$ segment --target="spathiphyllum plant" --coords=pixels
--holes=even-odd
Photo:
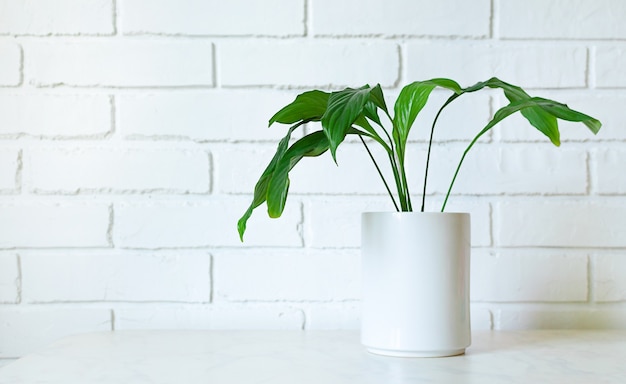
[[[479,91],[485,88],[501,89],[510,103],[497,111],[489,122],[470,142],[461,157],[444,199],[441,211],[444,211],[458,173],[469,151],[482,136],[505,118],[519,111],[531,125],[547,136],[554,145],[560,146],[560,136],[557,119],[583,123],[596,135],[602,123],[588,115],[571,109],[563,103],[539,97],[532,97],[519,87],[494,78],[463,89],[455,80],[436,78],[430,80],[413,82],[402,89],[395,103],[392,116],[386,104],[380,85],[346,89],[330,93],[319,90],[311,90],[298,95],[294,101],[277,112],[269,121],[270,126],[274,123],[291,124],[286,134],[280,141],[276,152],[255,186],[253,201],[238,222],[238,231],[242,242],[247,222],[255,208],[266,202],[269,216],[273,218],[280,217],[284,209],[289,189],[289,172],[304,157],[315,157],[329,151],[336,163],[336,150],[348,135],[356,135],[371,159],[397,211],[414,211],[405,169],[405,158],[408,136],[415,119],[426,104],[432,91],[438,87],[451,91],[452,95],[442,104],[431,125],[420,210],[424,212],[424,206],[431,148],[437,120],[447,106],[462,95]],[[386,153],[395,186],[395,194],[368,146],[368,142],[381,146]],[[310,133],[289,145],[292,133],[298,128],[309,122],[321,122],[321,130]]]

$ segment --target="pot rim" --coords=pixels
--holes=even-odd
[[[409,212],[403,211],[399,212],[393,211],[366,211],[361,213],[362,216],[458,216],[458,215],[462,216],[466,215],[468,216],[471,214],[468,212]]]

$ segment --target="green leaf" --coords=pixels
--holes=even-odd
[[[560,146],[560,136],[556,117],[537,106],[531,106],[520,110],[523,117],[533,126],[549,138],[554,145]],[[522,88],[505,82],[495,77],[486,81],[478,83],[470,87],[463,89],[461,93],[475,92],[487,87],[497,89],[502,89],[507,99],[511,102],[516,102],[522,100],[532,98]]]
[[[268,213],[270,217],[275,218],[280,217],[284,209],[290,183],[288,175],[292,168],[304,157],[312,157],[321,155],[328,150],[329,144],[326,136],[323,131],[316,131],[302,138],[294,143],[284,154],[281,159],[277,162],[270,182],[268,187],[267,200]]]
[[[451,90],[457,94],[461,92],[462,88],[454,80],[440,78],[437,78],[425,81],[414,82],[404,87],[401,91],[394,106],[393,133],[394,140],[400,156],[403,156],[404,151],[410,130],[416,118],[426,104],[431,93],[435,87],[442,87]]]
[[[575,122],[581,122],[587,126],[594,134],[598,133],[602,125],[600,121],[592,117],[580,112],[571,109],[565,104],[560,103],[552,100],[547,100],[551,103],[540,106],[548,113],[554,116],[559,119]]]
[[[388,110],[385,101],[383,92],[381,87],[380,84],[378,84],[370,90],[370,101],[374,103],[375,106],[381,109],[386,113],[388,113]]]
[[[404,87],[401,91],[394,106],[393,136],[396,147],[401,157],[404,151],[409,132],[417,116],[426,104],[432,91],[436,86],[432,84],[421,82],[414,82]]]
[[[255,186],[253,200],[244,214],[238,221],[237,226],[240,239],[243,242],[243,236],[245,232],[248,219],[250,218],[253,211],[256,208],[266,201],[267,195],[268,187],[273,175],[276,165],[283,156],[286,151],[287,151],[292,132],[305,122],[301,122],[289,128],[288,133],[280,141],[275,154],[257,182]]]
[[[371,101],[367,101],[363,109],[363,115],[377,124],[377,125],[382,126],[382,123],[378,114],[377,110],[377,106],[375,103]]]
[[[326,111],[329,97],[330,94],[319,90],[312,90],[298,95],[294,101],[277,112],[269,121],[270,126],[275,122],[286,124],[292,124],[302,120],[315,121],[319,121]]]
[[[336,149],[343,140],[354,122],[363,112],[365,105],[369,99],[371,89],[367,85],[358,89],[347,88],[341,91],[331,93],[328,102],[328,106],[324,115],[321,120],[323,130],[328,138],[330,152],[336,163]]]

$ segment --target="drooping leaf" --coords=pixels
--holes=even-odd
[[[589,127],[594,127],[596,131],[600,129],[601,123],[597,120],[589,116],[571,109],[564,104],[551,100],[538,97],[523,98],[516,100],[501,108],[495,113],[493,118],[473,139],[465,150],[457,167],[443,203],[441,211],[444,211],[448,199],[457,176],[467,154],[478,139],[500,122],[507,117],[518,111],[522,112],[529,109],[542,109],[556,120],[557,117],[567,121],[582,122]],[[558,122],[555,137],[548,136],[553,143],[558,140],[559,130],[558,132]]]
[[[581,122],[587,126],[594,134],[598,133],[602,125],[600,121],[592,117],[580,112],[570,109],[566,104],[562,104],[551,100],[551,104],[542,105],[542,109],[559,119],[575,122]]]
[[[288,175],[292,168],[304,157],[313,157],[321,155],[328,150],[329,146],[327,138],[323,131],[316,131],[296,141],[284,154],[281,159],[277,162],[270,182],[268,187],[267,198],[267,203],[268,213],[270,217],[275,218],[280,217],[284,209],[290,183]]]
[[[520,110],[523,117],[533,126],[542,133],[549,138],[554,145],[560,146],[560,135],[556,118],[552,114],[548,113],[539,106],[531,106]],[[488,80],[463,89],[461,93],[475,92],[487,87],[497,89],[502,89],[506,97],[510,102],[514,102],[532,98],[522,88],[505,82],[495,77]]]
[[[319,121],[324,114],[328,103],[329,93],[317,90],[313,90],[299,94],[293,102],[284,107],[271,117],[269,121],[270,126],[275,122],[286,124],[293,124],[299,121],[307,120],[310,121]]]
[[[256,208],[266,201],[268,188],[270,182],[274,172],[276,165],[283,156],[288,148],[289,141],[294,130],[304,123],[302,122],[289,128],[288,132],[280,141],[278,145],[277,150],[270,162],[255,185],[253,200],[244,214],[238,221],[237,226],[240,239],[243,242],[243,236],[245,232],[248,219],[250,218],[253,211]]]

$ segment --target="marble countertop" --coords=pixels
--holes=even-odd
[[[355,331],[117,331],[76,335],[65,338],[37,352],[26,356],[0,369],[0,384],[58,383],[69,384],[100,384],[127,383],[140,384],[253,383],[294,384],[321,383],[325,384],[356,383],[543,383],[626,383],[626,331],[486,331],[473,333],[473,342],[465,355],[445,358],[394,358],[369,354],[359,343],[359,334]]]

